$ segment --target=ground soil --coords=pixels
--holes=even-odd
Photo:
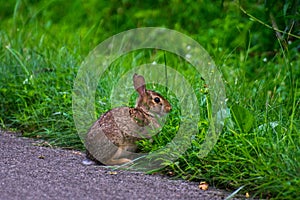
[[[8,133],[0,130],[0,153],[1,157],[0,162],[0,200],[29,200],[41,199],[45,200],[66,199],[84,200],[85,199],[150,199],[199,199],[204,200],[221,199],[225,199],[230,193],[210,187],[205,191],[198,189],[199,182],[190,182],[182,180],[175,180],[159,175],[147,175],[138,172],[120,171],[114,171],[98,165],[86,166],[81,163],[85,156],[83,152],[41,146],[39,141],[26,138],[20,137],[14,133]]]

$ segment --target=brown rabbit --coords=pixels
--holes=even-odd
[[[156,133],[161,126],[161,121],[164,115],[168,113],[171,109],[170,103],[158,93],[146,89],[144,76],[134,74],[133,78],[134,88],[138,92],[139,96],[136,102],[135,108],[123,107],[114,108],[101,116],[92,126],[87,134],[85,143],[87,150],[87,158],[83,163],[87,165],[97,161],[103,164],[110,165],[120,165],[132,161],[130,157],[137,149],[136,141],[146,138],[149,138]]]

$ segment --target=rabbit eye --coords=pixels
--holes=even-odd
[[[159,103],[160,102],[160,98],[156,97],[154,99],[155,103]]]

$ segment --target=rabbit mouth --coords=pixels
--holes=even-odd
[[[171,108],[169,107],[162,106],[160,107],[159,107],[150,111],[149,115],[152,117],[158,116],[160,117],[164,116],[170,112]]]

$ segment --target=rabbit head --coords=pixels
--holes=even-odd
[[[136,104],[135,108],[137,109],[141,109],[143,112],[148,114],[152,116],[154,115],[159,116],[163,116],[169,112],[170,112],[171,108],[171,106],[169,102],[163,97],[158,93],[150,90],[148,90],[147,91],[144,77],[140,75],[134,74],[133,78],[134,86],[135,90],[138,92],[139,96],[136,102]]]

